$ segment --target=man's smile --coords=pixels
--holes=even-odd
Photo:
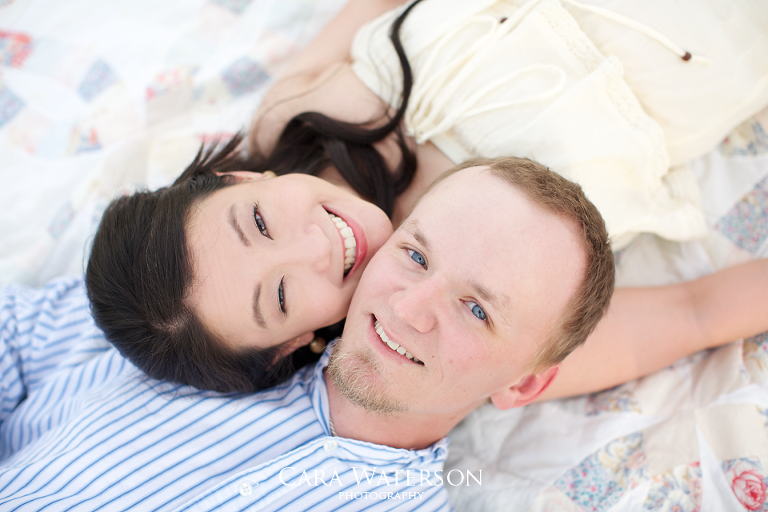
[[[406,348],[391,340],[386,333],[378,320],[374,320],[374,328],[384,345],[385,345],[393,351],[416,363],[423,364],[420,360],[411,354]]]

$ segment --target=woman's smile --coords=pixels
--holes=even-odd
[[[234,347],[258,346],[267,347],[291,341],[297,346],[309,343],[315,328],[335,323],[343,318],[360,277],[372,254],[387,240],[392,231],[390,222],[380,209],[350,193],[315,177],[298,174],[269,178],[257,173],[234,172],[239,183],[216,192],[193,208],[188,224],[188,239],[195,267],[196,278],[191,295],[191,302],[206,326],[226,343]]]

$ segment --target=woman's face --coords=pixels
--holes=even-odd
[[[238,172],[233,174],[239,182],[214,193],[193,207],[187,229],[187,238],[193,260],[194,276],[191,292],[192,303],[202,322],[232,348],[253,347],[265,348],[285,343],[285,354],[310,342],[315,329],[335,323],[345,317],[351,298],[363,271],[373,255],[393,233],[387,216],[377,207],[319,178],[298,174],[267,178],[258,173]]]

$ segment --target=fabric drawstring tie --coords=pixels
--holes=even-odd
[[[490,16],[478,15],[471,17],[452,30],[442,35],[436,43],[433,51],[415,78],[410,100],[411,106],[406,124],[414,133],[409,134],[420,144],[447,131],[464,119],[487,112],[546,100],[558,94],[566,84],[566,73],[556,65],[546,64],[531,65],[504,75],[475,91],[459,104],[446,110],[450,113],[436,123],[436,116],[446,111],[445,106],[450,100],[455,100],[457,91],[475,71],[483,56],[493,48],[496,41],[511,32],[528,11],[539,2],[533,1],[502,23]],[[514,100],[497,102],[476,107],[489,93],[527,74],[532,73],[550,73],[554,78],[552,87],[528,97]],[[440,50],[453,39],[454,34],[471,24],[488,25],[488,32],[463,51],[454,57],[438,71],[432,71],[436,64],[435,56],[441,54]]]
[[[705,65],[709,65],[711,61],[705,57],[697,55],[693,55],[689,52],[685,51],[664,35],[652,28],[646,25],[626,17],[604,8],[585,4],[572,0],[560,0],[563,2],[620,24],[641,33],[658,42],[671,51],[679,56],[682,60]]]
[[[561,92],[566,82],[566,73],[557,66],[550,64],[536,64],[527,66],[499,77],[468,95],[456,105],[446,108],[448,103],[457,99],[461,87],[472,75],[483,61],[483,57],[494,47],[495,42],[509,34],[542,0],[532,0],[500,22],[497,18],[485,15],[474,15],[440,37],[415,78],[408,111],[406,115],[406,124],[410,129],[410,135],[420,144],[446,132],[467,118],[488,112],[547,100]],[[620,24],[641,33],[658,42],[685,61],[709,66],[710,59],[683,50],[668,38],[653,28],[604,8],[588,5],[572,0],[561,1]],[[475,106],[492,92],[529,74],[550,74],[553,86],[527,97]],[[456,33],[471,25],[487,26],[487,32],[454,56],[446,63],[441,63],[438,70],[437,58],[443,48],[453,40]],[[437,118],[447,112],[441,120]]]

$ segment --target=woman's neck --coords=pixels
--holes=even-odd
[[[401,195],[396,198],[392,220],[394,228],[398,227],[405,219],[415,201],[420,197],[424,190],[444,172],[455,166],[453,162],[435,146],[430,141],[415,147],[416,156],[418,164],[416,173],[410,185]]]
[[[393,225],[396,229],[405,218],[416,200],[429,185],[441,174],[456,165],[429,141],[422,145],[413,145],[417,160],[417,171],[409,187],[399,196],[395,200],[395,206],[392,218]],[[320,173],[319,177],[359,197],[360,196],[341,175],[335,167],[328,167]],[[388,162],[398,161],[395,154],[389,154],[389,151],[396,149],[392,143],[393,148],[377,144],[377,148]]]
[[[358,197],[363,199],[358,192],[354,190],[342,176],[336,168],[331,166],[326,168],[318,174],[318,177]]]

